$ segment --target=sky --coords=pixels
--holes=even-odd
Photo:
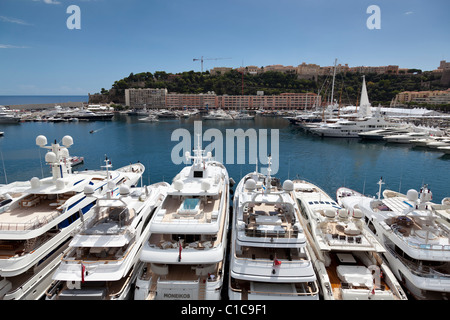
[[[174,73],[193,70],[201,71],[201,63],[192,59],[204,57],[204,71],[216,67],[264,66],[276,64],[297,66],[303,62],[327,66],[333,65],[335,60],[350,67],[363,66],[397,65],[401,68],[417,68],[426,71],[437,69],[441,60],[450,61],[449,18],[450,1],[446,0],[369,0],[184,0],[0,0],[0,95],[85,95],[98,92],[103,88],[109,89],[115,81],[126,77],[131,73],[163,71]],[[374,11],[366,11],[371,4],[379,7],[379,19],[372,20]],[[72,4],[79,7],[79,19],[75,19],[74,12],[68,9]],[[368,29],[367,20],[380,23],[378,29]],[[68,29],[68,25],[80,21],[80,29]]]

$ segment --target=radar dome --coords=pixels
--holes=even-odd
[[[114,181],[110,180],[109,180],[107,184],[108,189],[114,189],[116,185]]]
[[[67,136],[64,136],[62,140],[62,144],[67,147],[71,147],[69,146],[73,145],[73,138],[71,136],[65,135]]]
[[[129,195],[130,192],[130,188],[126,185],[122,184],[119,189],[120,196],[121,195]]]
[[[294,190],[294,185],[292,181],[290,180],[286,180],[285,182],[284,180],[283,186],[283,190],[284,190],[288,192],[290,192]]]
[[[209,190],[211,186],[209,182],[207,181],[202,181],[201,185],[201,189],[204,191],[208,191]]]
[[[176,191],[181,191],[183,189],[184,185],[182,181],[178,180],[174,181],[173,184],[174,189],[178,190]]]
[[[255,180],[251,179],[248,179],[245,183],[245,188],[248,190],[255,190],[256,188],[256,184]]]
[[[45,156],[45,161],[49,163],[55,162],[57,158],[55,153],[53,152],[47,152]]]
[[[47,144],[47,138],[43,135],[39,135],[36,139],[36,143],[37,145],[42,147],[43,146]]]
[[[39,178],[35,177],[33,177],[32,179],[31,177],[30,183],[32,188],[38,188],[40,186],[40,182]]]
[[[69,152],[67,148],[61,148],[61,155],[66,158],[69,157]]]
[[[417,201],[418,199],[418,192],[416,190],[412,189],[411,189],[407,191],[407,199],[411,201]]]
[[[64,189],[65,183],[65,181],[61,178],[60,178],[56,180],[56,188],[60,190],[63,189]]]
[[[88,185],[84,187],[84,192],[86,196],[92,196],[94,194],[95,190],[93,186],[92,185]]]

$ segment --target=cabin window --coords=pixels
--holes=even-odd
[[[195,179],[196,178],[203,178],[203,171],[194,171],[193,175]]]

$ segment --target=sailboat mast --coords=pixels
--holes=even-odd
[[[334,68],[333,76],[332,85],[332,90],[330,100],[330,104],[334,103],[333,102],[334,88],[335,80],[336,70],[337,58],[335,59]]]

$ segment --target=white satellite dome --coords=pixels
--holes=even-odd
[[[34,177],[30,179],[30,183],[32,188],[38,188],[40,186],[40,182],[39,178],[35,177]]]
[[[256,184],[255,180],[251,179],[248,179],[245,183],[245,188],[248,190],[255,190],[256,188]]]
[[[65,158],[69,157],[69,152],[67,148],[61,148],[60,153],[61,151],[61,156],[65,157]]]
[[[62,144],[67,147],[71,147],[69,146],[73,145],[73,138],[71,136],[67,135],[65,136],[64,136],[62,140]]]
[[[286,180],[285,182],[284,180],[283,186],[283,190],[284,190],[288,192],[290,192],[294,190],[294,185],[292,181],[290,180]]]
[[[95,190],[93,186],[92,185],[88,185],[84,187],[84,192],[86,196],[92,196],[94,194]]]
[[[65,181],[62,178],[58,178],[56,181],[56,188],[60,190],[63,189],[64,189],[65,185]]]
[[[174,181],[173,184],[174,189],[178,190],[176,191],[181,191],[183,189],[184,185],[184,183],[182,181],[178,180]]]
[[[202,181],[201,186],[201,190],[205,191],[205,192],[209,190],[211,186],[210,182],[206,181]]]
[[[48,163],[52,163],[56,161],[57,159],[56,154],[53,152],[47,152],[45,156],[45,161]]]
[[[116,185],[114,181],[110,180],[107,182],[107,185],[108,189],[112,189],[111,190],[115,188]]]
[[[128,195],[130,194],[130,190],[129,186],[122,184],[119,189],[120,196],[121,195]]]
[[[37,145],[42,147],[43,146],[47,144],[47,138],[43,135],[38,135],[36,139],[36,143]]]
[[[407,196],[408,200],[413,201],[417,201],[418,199],[418,194],[417,190],[411,189],[407,191]]]

